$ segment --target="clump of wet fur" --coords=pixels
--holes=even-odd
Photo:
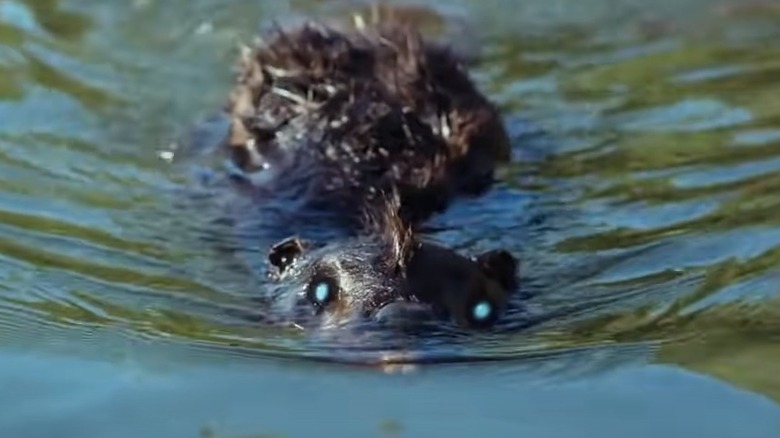
[[[400,197],[397,191],[393,191],[379,198],[365,208],[362,222],[365,226],[363,233],[367,236],[374,235],[379,236],[379,240],[384,243],[386,250],[382,261],[386,268],[401,273],[405,271],[407,262],[411,258],[412,252],[418,239],[409,223],[402,218],[400,214],[401,204]]]
[[[400,196],[401,216],[415,223],[446,207],[454,196],[479,194],[491,184],[496,163],[509,159],[509,141],[497,110],[477,89],[470,79],[464,65],[452,51],[443,46],[427,43],[416,28],[402,21],[388,20],[359,26],[358,30],[338,29],[311,22],[287,31],[277,28],[264,43],[244,52],[227,111],[233,119],[227,146],[234,163],[246,176],[279,168],[273,183],[280,187],[303,186],[296,190],[296,198],[313,207],[330,209],[361,218],[360,212],[383,194],[395,189]]]

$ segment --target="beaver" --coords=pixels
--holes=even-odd
[[[269,304],[283,321],[305,330],[318,330],[353,325],[371,321],[403,327],[414,327],[433,321],[449,321],[460,327],[482,329],[491,327],[503,313],[512,294],[517,288],[518,261],[506,250],[491,250],[470,258],[417,235],[399,215],[397,204],[384,203],[380,209],[371,211],[367,223],[371,224],[362,235],[333,242],[320,244],[295,237],[289,237],[273,245],[268,254],[269,278],[273,284]]]
[[[458,54],[443,45],[426,41],[415,27],[404,21],[391,19],[351,28],[335,28],[311,20],[291,29],[275,28],[261,45],[243,51],[235,84],[224,112],[229,120],[229,131],[216,151],[227,160],[224,182],[239,195],[227,202],[231,222],[247,241],[269,243],[266,268],[270,287],[261,301],[267,305],[268,319],[281,319],[304,328],[344,326],[356,321],[452,321],[464,327],[490,327],[502,313],[510,294],[516,287],[517,260],[505,250],[493,250],[472,259],[421,237],[419,226],[428,217],[443,210],[458,196],[478,196],[491,186],[497,165],[510,159],[510,143],[497,108],[476,88]]]

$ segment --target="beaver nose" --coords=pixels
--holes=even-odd
[[[388,304],[377,311],[374,316],[374,319],[382,323],[397,326],[411,326],[433,321],[435,316],[430,306],[422,303],[402,301],[396,301]]]

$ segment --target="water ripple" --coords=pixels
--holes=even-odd
[[[750,32],[751,18],[710,18],[701,10],[702,20],[736,20],[728,26],[704,26],[700,33],[669,30],[642,33],[638,22],[584,29],[573,25],[538,33],[506,32],[488,36],[487,63],[478,69],[478,80],[502,104],[520,162],[502,170],[502,182],[482,199],[458,204],[433,222],[444,229],[434,237],[467,253],[503,246],[522,256],[522,292],[506,324],[491,334],[439,333],[396,352],[371,350],[369,334],[338,345],[312,344],[294,330],[263,327],[240,315],[263,284],[226,255],[229,231],[213,223],[210,209],[177,198],[181,177],[155,154],[191,124],[216,109],[226,96],[237,41],[250,36],[262,14],[284,6],[244,4],[226,8],[222,2],[199,0],[185,13],[166,2],[72,2],[75,9],[65,9],[55,0],[0,1],[0,245],[0,341],[21,344],[98,344],[114,335],[129,342],[173,344],[213,355],[292,358],[370,363],[512,360],[536,366],[549,376],[592,372],[635,359],[673,362],[716,372],[719,356],[706,363],[693,353],[718,349],[748,356],[747,349],[776,352],[780,245],[780,114],[777,46],[765,43],[766,27]],[[743,366],[728,379],[741,382],[753,367]]]

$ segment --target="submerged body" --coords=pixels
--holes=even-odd
[[[279,29],[267,43],[245,53],[227,111],[231,118],[230,134],[225,148],[242,183],[272,197],[287,197],[296,201],[296,214],[305,209],[334,213],[354,230],[365,207],[390,190],[399,192],[402,216],[414,224],[445,208],[455,196],[479,194],[491,185],[496,165],[509,159],[509,140],[496,108],[475,88],[462,63],[448,48],[426,44],[416,29],[395,21],[360,30],[338,30],[311,23],[286,32]]]
[[[508,252],[496,250],[472,259],[425,240],[415,230],[422,221],[448,206],[456,196],[478,195],[492,185],[495,168],[510,157],[508,138],[496,108],[476,89],[459,57],[445,47],[426,43],[416,29],[399,21],[378,23],[361,29],[339,30],[310,22],[289,31],[277,30],[265,43],[244,52],[237,81],[225,113],[230,121],[229,132],[218,151],[226,160],[226,178],[216,178],[230,220],[245,241],[268,248],[268,290],[262,295],[267,321],[289,324],[309,330],[340,327],[360,322],[406,323],[448,320],[467,327],[489,327],[499,318],[516,286],[517,261]]]

